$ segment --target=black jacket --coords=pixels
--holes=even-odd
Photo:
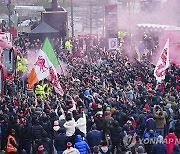
[[[31,140],[32,135],[31,137],[32,134],[30,133],[32,133],[31,128],[32,128],[31,124],[26,124],[28,125],[23,125],[21,131],[21,139],[24,140]]]
[[[43,131],[44,131],[43,127],[39,124],[36,124],[32,126],[32,135],[33,141],[34,139],[38,139],[42,138]]]
[[[114,124],[114,125],[109,127],[108,129],[110,130],[110,134],[112,142],[120,142],[120,136],[122,129],[118,124]]]
[[[48,138],[43,138],[42,140],[42,144],[46,150],[47,150],[49,154],[53,153],[53,148],[52,141]]]
[[[66,133],[62,133],[58,134],[55,138],[54,145],[57,151],[62,151],[66,150],[67,146],[68,138],[65,134]]]

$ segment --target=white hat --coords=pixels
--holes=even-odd
[[[54,121],[54,126],[53,127],[54,131],[58,131],[60,129],[59,122],[58,121]]]

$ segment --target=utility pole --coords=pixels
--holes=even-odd
[[[72,40],[74,36],[74,23],[73,10],[73,0],[71,0],[71,21],[72,35]]]
[[[8,17],[9,25],[8,23],[10,29],[11,26],[11,22],[10,24],[11,20],[10,18],[11,16],[11,0],[8,0],[7,9],[8,7]]]
[[[57,10],[58,6],[57,0],[52,0],[52,7],[53,11]]]
[[[92,0],[90,0],[90,35],[92,35]]]

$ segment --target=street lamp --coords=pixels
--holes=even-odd
[[[92,35],[92,0],[90,0],[90,35]]]
[[[10,19],[11,13],[11,0],[8,0],[7,9],[8,7],[8,15],[9,25],[8,23],[10,29],[11,26],[11,22],[10,24],[11,21]]]

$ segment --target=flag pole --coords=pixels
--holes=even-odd
[[[60,67],[62,71],[63,76],[65,77],[65,75],[60,62],[59,58],[57,53],[56,52],[56,56],[58,60]]]

